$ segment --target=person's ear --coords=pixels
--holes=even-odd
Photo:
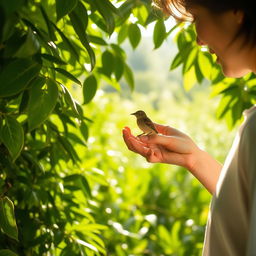
[[[244,20],[244,12],[240,10],[234,10],[233,13],[234,14],[236,19],[238,23],[238,24],[242,24]]]

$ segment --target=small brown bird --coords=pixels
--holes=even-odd
[[[145,112],[141,110],[139,110],[134,113],[130,114],[133,115],[135,115],[137,119],[137,123],[138,127],[144,132],[141,134],[137,136],[139,136],[143,135],[156,134],[158,133],[153,123],[147,116]]]

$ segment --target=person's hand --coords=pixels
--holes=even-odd
[[[159,133],[155,134],[137,137],[133,136],[129,127],[125,127],[123,130],[123,137],[128,149],[132,151],[141,155],[146,158],[148,162],[155,163],[157,162],[173,164],[177,165],[182,166],[188,169],[192,169],[195,162],[196,157],[195,156],[200,150],[193,141],[190,137],[179,131],[171,127],[157,124],[154,124],[156,128]]]

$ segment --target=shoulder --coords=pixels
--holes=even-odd
[[[249,109],[245,111],[244,112],[244,121],[239,130],[238,134],[238,154],[239,158],[244,160],[244,162],[248,164],[252,162],[252,161],[255,162],[255,167],[256,165],[256,157],[254,157],[256,150],[256,106],[254,106]]]
[[[240,128],[238,136],[239,136],[238,153],[238,162],[240,166],[243,169],[251,175],[256,175],[256,159],[255,155],[256,149],[256,106],[254,106],[248,110],[245,111],[244,114],[245,119],[244,122]]]
[[[247,187],[250,192],[248,193],[250,194],[252,193],[252,189],[256,183],[256,154],[255,156],[256,148],[256,106],[253,107],[243,113],[245,118],[244,122],[240,128],[239,133],[239,140],[237,160],[238,167],[240,170],[240,174],[245,185],[244,187]]]
[[[255,105],[249,109],[244,111],[244,118],[245,118],[244,122],[240,128],[239,134],[240,132],[241,139],[244,139],[249,140],[247,139],[253,140],[251,139],[256,140],[256,105]]]

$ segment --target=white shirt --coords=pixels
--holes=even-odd
[[[244,111],[245,119],[236,136],[231,149],[223,167],[218,181],[215,194],[212,199],[206,230],[203,252],[203,256],[256,256],[256,107],[254,106],[248,110]]]

